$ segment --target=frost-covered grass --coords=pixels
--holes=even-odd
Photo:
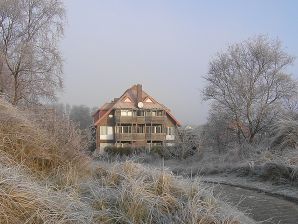
[[[180,175],[189,176],[226,174],[224,175],[234,174],[240,177],[254,177],[261,181],[269,181],[275,184],[291,184],[298,187],[298,151],[292,148],[284,148],[283,150],[267,149],[260,145],[244,145],[240,147],[235,146],[223,154],[219,154],[211,150],[205,150],[204,155],[199,158],[195,156],[182,161],[170,160],[165,162],[166,166],[170,167],[173,172]]]
[[[5,102],[0,101],[0,223],[117,223],[227,223],[246,223],[242,214],[221,201],[213,195],[212,190],[205,187],[199,182],[174,176],[170,171],[145,166],[131,161],[121,162],[116,161],[111,163],[94,161],[80,150],[85,147],[84,141],[73,125],[67,121],[51,115],[43,115],[37,119],[32,120],[32,115],[28,115]]]
[[[85,188],[85,192],[92,195],[92,200],[93,204],[100,212],[96,218],[98,222],[117,223],[240,223],[239,220],[244,219],[243,214],[232,209],[226,204],[214,197],[212,190],[205,187],[198,181],[187,179],[178,178],[168,171],[165,171],[150,167],[150,169],[134,162],[129,161],[112,165],[110,164],[105,168],[99,167],[97,171],[98,178],[90,183],[86,183]]]
[[[277,148],[277,150],[282,150],[286,148],[298,149],[298,120],[291,117],[284,117],[276,122],[276,123],[273,127],[274,137],[272,142],[272,146],[273,148]]]

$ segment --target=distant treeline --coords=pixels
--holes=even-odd
[[[91,108],[85,105],[73,105],[58,103],[60,104],[54,104],[53,106],[55,109],[57,113],[65,115],[69,117],[69,119],[78,124],[79,128],[82,130],[88,129],[92,126],[93,122],[92,115],[97,109],[96,107]]]

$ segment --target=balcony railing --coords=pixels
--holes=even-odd
[[[145,119],[146,123],[155,123],[159,124],[164,123],[166,117],[164,116],[149,116],[145,117]]]
[[[146,133],[146,140],[151,141],[149,140],[156,141],[164,141],[166,136],[166,134],[164,133]]]
[[[148,123],[161,124],[165,122],[166,118],[166,116],[115,116],[115,122],[118,123],[134,123],[143,124]]]
[[[115,136],[115,140],[118,141],[131,141],[132,139],[132,133],[116,133]]]
[[[144,140],[149,141],[164,141],[166,136],[166,134],[164,133],[128,133],[116,133],[115,136],[115,140],[118,141],[140,141]]]
[[[115,122],[118,123],[135,123],[136,121],[136,117],[132,116],[115,116]]]

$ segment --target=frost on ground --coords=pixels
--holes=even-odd
[[[174,176],[171,172],[158,169],[149,168],[131,161],[108,163],[93,161],[80,150],[85,147],[84,140],[75,128],[68,120],[51,115],[31,116],[5,102],[0,101],[0,207],[0,223],[203,223],[224,223],[228,224],[251,223],[244,215],[212,195],[212,189],[204,187],[200,182],[195,182]]]

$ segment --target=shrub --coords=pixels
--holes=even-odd
[[[263,179],[272,181],[277,182],[281,181],[282,180],[287,180],[287,182],[290,178],[290,172],[288,168],[288,167],[283,164],[279,163],[266,163],[263,167],[263,172],[261,176]]]
[[[150,153],[151,154],[156,154],[163,158],[165,156],[164,147],[162,146],[153,146],[152,148],[151,146]]]
[[[138,154],[146,152],[146,149],[144,148],[131,147],[127,146],[125,147],[107,146],[104,150],[108,155],[113,156],[118,156],[122,157],[123,156],[127,156],[138,155]]]

